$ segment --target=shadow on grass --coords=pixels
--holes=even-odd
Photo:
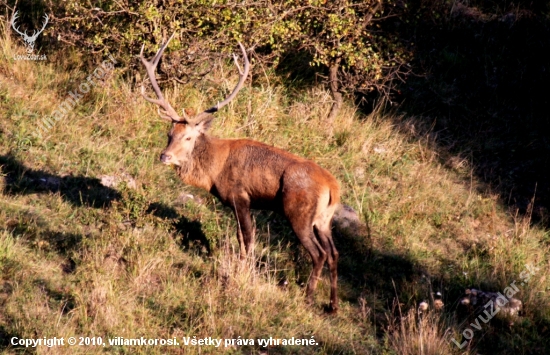
[[[28,212],[24,212],[14,219],[10,219],[4,224],[0,224],[0,230],[6,230],[15,237],[22,237],[29,241],[32,246],[46,252],[53,252],[63,257],[65,260],[61,267],[61,271],[66,274],[71,274],[75,272],[77,266],[73,258],[72,252],[80,249],[83,236],[79,234],[62,232],[49,229],[48,224],[38,216]]]
[[[338,293],[340,298],[353,304],[357,304],[360,297],[368,297],[370,304],[374,295],[377,309],[383,311],[391,309],[393,301],[396,297],[409,300],[413,297],[411,284],[419,283],[425,273],[422,267],[410,256],[377,250],[372,246],[371,232],[363,225],[352,228],[342,228],[337,224],[333,223],[333,239],[340,256],[338,264]],[[284,217],[275,213],[265,212],[254,213],[258,230],[263,234],[267,234],[269,229],[269,245],[273,250],[284,244],[284,252],[288,254],[288,265],[277,263],[277,268],[282,269],[275,277],[280,281],[291,281],[286,279],[289,274],[296,274],[296,279],[292,281],[305,288],[311,271],[311,258],[291,229],[289,224]],[[328,281],[328,268],[324,268],[324,278]],[[260,263],[264,263],[268,260],[261,260]]]
[[[35,353],[29,349],[19,345],[12,345],[11,341],[13,337],[17,338],[21,338],[21,336],[12,332],[4,327],[3,325],[0,325],[0,351],[5,352],[3,351],[15,350],[19,353],[24,354],[30,354]]]
[[[38,288],[46,295],[48,300],[48,304],[51,309],[59,309],[59,311],[62,315],[66,315],[72,310],[76,308],[77,302],[74,297],[67,289],[60,289],[53,286],[51,284],[49,281],[42,279],[37,279],[33,281],[33,286]]]
[[[96,178],[85,177],[81,176],[58,176],[42,171],[29,168],[12,156],[13,155],[0,155],[0,175],[4,177],[4,193],[8,195],[21,195],[37,193],[59,193],[63,199],[75,206],[84,206],[96,208],[102,208],[109,207],[114,200],[120,199],[121,195],[117,190],[101,185],[100,180]]]
[[[39,288],[47,297],[47,301],[48,305],[51,310],[58,310],[61,315],[68,315],[76,306],[76,301],[67,288],[62,290],[52,286],[47,280],[37,279],[32,282],[33,287]],[[5,325],[0,324],[0,353],[13,353],[9,350],[24,354],[36,354],[36,348],[30,347],[26,347],[18,343],[19,339],[25,339],[11,329],[7,329]],[[0,296],[9,295],[13,292],[13,285],[18,283],[14,281],[12,282],[4,282],[4,286],[0,284]],[[2,319],[2,322],[7,325],[14,325],[17,329],[17,323],[8,316]],[[2,306],[2,300],[0,300],[0,306]],[[16,260],[9,260],[16,263]],[[41,338],[41,335],[34,338]],[[12,343],[12,338],[15,345]],[[15,286],[20,287],[21,285]]]
[[[204,253],[209,257],[211,254],[211,247],[210,242],[202,230],[202,224],[196,220],[191,220],[180,214],[173,208],[158,202],[153,202],[149,206],[146,212],[160,218],[173,220],[171,224],[177,235],[181,236],[181,240],[180,244],[183,249],[192,250]]]
[[[464,280],[445,277],[444,272],[430,275],[419,261],[406,253],[396,253],[376,246],[372,241],[382,239],[367,227],[349,230],[334,229],[333,234],[335,243],[340,253],[339,270],[339,296],[357,308],[358,318],[361,313],[360,299],[363,299],[372,312],[364,321],[373,324],[376,331],[376,338],[380,340],[387,336],[388,323],[392,318],[396,322],[400,322],[400,314],[395,305],[399,302],[403,310],[417,307],[418,302],[429,299],[433,292],[442,291],[445,305],[445,317],[456,317],[461,331],[469,326],[468,315],[462,318],[455,313],[458,299],[462,296],[465,288]],[[273,249],[279,248],[282,241],[286,255],[283,259],[289,262],[288,266],[276,265],[284,270],[276,277],[286,278],[290,274],[296,275],[296,280],[291,281],[300,285],[305,284],[311,270],[311,262],[307,253],[294,235],[284,217],[275,213],[254,211],[253,215],[260,235],[270,237],[267,241],[260,238],[257,242],[269,245]],[[529,353],[535,354],[548,348],[540,336],[530,339],[524,334],[546,334],[544,329],[549,323],[545,318],[534,322],[525,317],[512,327],[505,321],[496,318],[483,327],[483,333],[476,333],[476,349],[490,353],[493,348],[492,342],[502,342],[505,337],[507,341],[497,347],[504,353],[511,349],[530,349]],[[203,231],[201,223],[182,216],[175,208],[157,202],[149,205],[147,213],[170,221],[183,248],[196,251],[205,248],[210,254],[211,246]],[[479,280],[480,285],[492,289],[499,286],[488,280]],[[455,269],[459,267],[451,260],[445,260],[444,264]],[[335,346],[334,352],[348,352],[348,348]],[[285,353],[288,349],[274,349],[272,353]],[[260,260],[257,267],[263,267],[263,264],[274,260]],[[320,303],[327,300],[316,297]],[[520,339],[517,334],[523,334]],[[321,344],[323,339],[317,339]]]
[[[482,329],[473,328],[470,324],[475,322],[477,314],[460,312],[459,301],[464,294],[465,289],[473,287],[495,292],[502,292],[503,288],[501,284],[489,278],[474,280],[475,284],[465,284],[466,280],[456,276],[449,277],[443,268],[460,269],[454,260],[441,260],[442,270],[433,274],[426,271],[421,262],[405,253],[399,254],[379,250],[371,244],[371,238],[380,238],[372,235],[368,228],[358,229],[334,230],[334,241],[340,253],[339,271],[340,297],[353,304],[357,304],[359,313],[361,306],[358,301],[362,298],[372,311],[372,320],[377,326],[377,335],[381,337],[386,336],[388,316],[393,317],[399,325],[400,313],[393,302],[399,302],[403,310],[416,309],[420,301],[430,301],[437,291],[441,291],[444,305],[443,316],[456,319],[459,334],[467,328],[474,329],[473,350],[480,353],[503,354],[523,353],[528,354],[546,354],[550,348],[550,319],[546,310],[536,309],[537,305],[529,303],[536,300],[530,299],[523,299],[527,313],[516,318],[496,317],[486,323],[481,323]],[[520,292],[519,299],[524,298]]]
[[[340,255],[338,267],[342,288],[348,291],[343,295],[348,302],[357,303],[359,297],[364,298],[366,294],[376,295],[376,302],[382,300],[387,304],[377,304],[386,309],[391,309],[393,299],[397,297],[401,299],[410,299],[411,295],[404,294],[408,288],[408,284],[419,282],[425,273],[422,267],[411,256],[377,250],[373,245],[373,233],[367,225],[357,224],[347,228],[342,228],[337,225],[333,226],[333,238]]]
[[[549,97],[546,90],[541,89],[548,83],[550,76],[547,54],[550,50],[550,20],[541,2],[526,2],[515,5],[492,5],[484,8],[463,2],[445,21],[434,20],[433,14],[423,14],[420,21],[415,22],[414,29],[403,23],[401,27],[403,39],[415,43],[416,51],[413,63],[414,71],[423,75],[412,79],[401,86],[404,104],[400,108],[419,127],[432,127],[432,136],[442,152],[446,165],[453,167],[450,154],[457,155],[471,166],[477,177],[490,184],[491,193],[498,193],[503,203],[532,218],[533,222],[549,226],[550,194],[550,128],[548,115]],[[419,14],[424,10],[417,7]]]

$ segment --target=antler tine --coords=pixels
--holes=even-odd
[[[44,30],[49,20],[49,17],[46,13],[44,16],[45,20],[42,28],[40,31],[40,33]]]
[[[220,102],[216,105],[209,109],[203,112],[209,113],[213,113],[224,107],[226,105],[234,98],[243,86],[246,79],[248,75],[250,68],[250,64],[246,52],[245,48],[239,41],[238,43],[240,48],[243,56],[244,65],[244,69],[242,72],[238,63],[236,55],[233,55],[234,60],[237,68],[239,72],[240,79],[236,86],[232,92],[224,101]]]
[[[18,27],[15,26],[15,22],[19,16],[18,13],[18,11],[16,11],[13,16],[12,19],[11,24],[15,31],[21,35],[26,37],[27,36],[26,31],[23,33],[18,30]]]
[[[43,27],[39,30],[38,31],[36,30],[33,31],[33,35],[31,37],[32,39],[36,39],[44,30],[49,20],[49,17],[46,13],[45,16],[44,14],[45,20],[43,24]]]
[[[140,57],[141,61],[145,67],[148,76],[151,82],[154,91],[159,99],[153,99],[145,95],[145,89],[142,84],[141,93],[146,100],[159,106],[164,112],[159,109],[159,115],[163,118],[178,122],[183,119],[178,115],[176,111],[165,99],[158,85],[155,75],[156,68],[165,49],[175,34],[175,31],[168,40],[157,52],[151,61],[147,61],[143,56],[144,45],[141,46]]]

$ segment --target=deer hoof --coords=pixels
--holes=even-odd
[[[324,312],[327,314],[333,315],[337,313],[338,309],[337,307],[333,307],[332,303],[324,306]]]

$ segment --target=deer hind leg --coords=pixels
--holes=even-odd
[[[309,279],[306,292],[306,298],[309,303],[313,303],[313,295],[317,286],[317,284],[320,278],[323,266],[327,258],[327,254],[315,237],[313,230],[311,226],[307,226],[307,228],[299,228],[295,229],[293,224],[293,228],[298,238],[309,253],[312,259],[313,267]]]
[[[237,236],[239,244],[240,250],[240,256],[241,260],[245,259],[252,249],[254,245],[255,230],[251,219],[249,203],[245,201],[235,201],[233,205],[233,211],[237,220]]]
[[[332,238],[331,223],[334,212],[337,206],[335,203],[330,204],[331,195],[329,189],[319,195],[316,208],[315,216],[313,222],[315,234],[323,249],[327,256],[327,261],[330,273],[331,291],[330,303],[327,310],[329,313],[336,312],[338,308],[337,285],[337,281],[338,277],[337,272],[337,266],[339,255]]]
[[[306,298],[309,303],[313,303],[313,295],[321,275],[323,266],[327,258],[327,254],[316,238],[314,233],[312,221],[314,212],[314,204],[307,202],[307,198],[293,199],[291,201],[300,201],[300,203],[284,203],[285,214],[289,221],[293,230],[300,241],[312,258],[313,267],[309,279],[306,292]]]
[[[327,256],[327,261],[329,268],[330,274],[331,290],[330,303],[327,311],[331,313],[338,311],[337,283],[338,276],[337,273],[337,266],[339,255],[336,249],[333,241],[332,236],[331,230],[329,224],[329,227],[324,226],[320,228],[316,226],[315,231],[317,236],[320,241],[323,248]]]

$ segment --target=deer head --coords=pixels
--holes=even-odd
[[[190,118],[184,110],[181,117],[164,97],[158,85],[155,75],[155,70],[166,47],[175,34],[175,32],[168,40],[158,51],[152,59],[148,62],[143,56],[143,45],[140,52],[140,58],[146,69],[147,74],[158,99],[149,98],[145,94],[145,88],[141,86],[141,94],[146,100],[159,106],[158,112],[161,117],[172,122],[172,127],[168,135],[168,145],[162,153],[159,159],[165,164],[170,165],[183,166],[189,162],[198,138],[206,133],[214,117],[212,114],[219,110],[233,100],[244,84],[250,69],[250,64],[244,47],[239,41],[239,45],[243,56],[244,66],[243,70],[239,67],[237,56],[233,55],[234,60],[239,73],[240,79],[233,91],[226,99],[212,107]]]
[[[26,48],[27,53],[31,54],[34,50],[34,48],[35,42],[39,34],[41,34],[44,30],[49,20],[49,18],[47,14],[44,15],[44,21],[43,26],[41,29],[37,31],[35,30],[31,36],[27,35],[27,34],[26,30],[24,33],[20,32],[18,28],[15,25],[15,21],[17,20],[18,16],[18,12],[15,12],[15,13],[12,18],[11,24],[13,29],[19,34],[23,37]]]

